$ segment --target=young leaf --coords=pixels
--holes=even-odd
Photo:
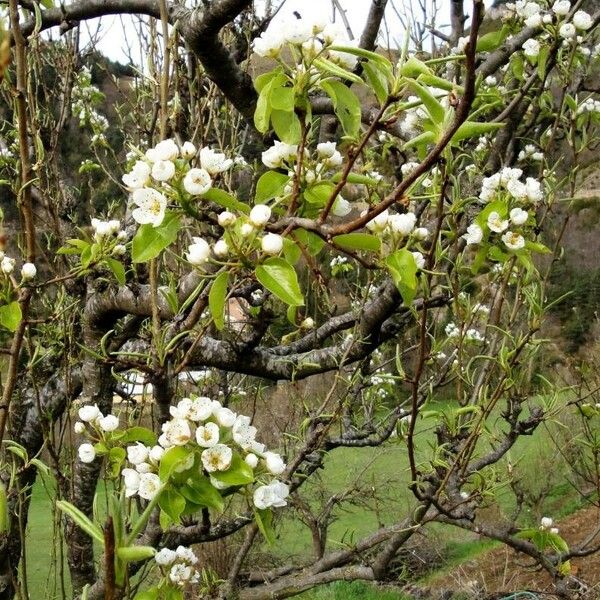
[[[224,314],[228,285],[228,272],[224,271],[216,277],[211,286],[209,293],[209,306],[210,312],[216,327],[218,330],[222,330],[224,326]]]
[[[106,261],[107,265],[114,275],[120,286],[125,285],[126,281],[126,274],[124,265],[119,261],[115,259],[111,258],[107,258]]]
[[[138,263],[146,262],[156,257],[166,248],[176,240],[181,224],[178,216],[173,213],[167,213],[163,221],[160,226],[154,227],[150,224],[141,225],[133,239],[132,246],[132,258],[133,262]]]
[[[16,300],[6,305],[0,307],[0,325],[12,332],[15,332],[22,318],[22,313],[20,305]]]
[[[224,506],[224,502],[222,497],[216,488],[211,484],[209,479],[205,476],[200,475],[199,477],[188,479],[186,484],[180,488],[181,494],[188,500],[197,505],[215,509],[222,513]]]
[[[332,100],[335,113],[339,120],[346,135],[352,138],[356,138],[359,132],[361,123],[361,105],[356,95],[345,85],[341,82],[336,80],[323,81],[320,85]]]
[[[284,142],[290,144],[296,144],[300,141],[302,133],[301,123],[300,120],[294,111],[283,111],[274,109],[271,114],[271,121],[276,134]]]
[[[235,197],[221,189],[216,188],[212,188],[201,197],[215,203],[230,211],[238,211],[247,214],[250,212],[250,208],[244,203],[239,201]]]
[[[254,474],[252,469],[239,455],[234,454],[231,465],[226,471],[217,471],[211,474],[214,478],[223,483],[231,486],[248,484],[254,482]]]
[[[332,241],[339,246],[346,249],[356,250],[377,251],[381,248],[381,239],[371,234],[363,233],[350,233],[348,234],[344,234],[333,237]]]
[[[271,257],[262,264],[256,267],[255,273],[258,280],[264,287],[285,303],[289,305],[304,306],[304,299],[298,281],[296,272],[292,266],[284,259],[277,257]]]
[[[104,536],[100,528],[96,525],[81,511],[76,507],[70,503],[62,500],[56,502],[56,507],[68,516],[86,533],[97,541],[104,547]]]
[[[283,190],[289,181],[289,176],[275,171],[268,171],[263,173],[257,182],[255,196],[255,203],[260,204],[265,202],[282,194]]]
[[[428,89],[414,80],[411,85],[417,95],[421,100],[425,106],[430,116],[433,123],[439,126],[444,122],[446,112],[444,108]]]
[[[165,452],[160,462],[159,471],[159,475],[161,482],[166,482],[177,467],[186,460],[187,460],[191,450],[180,446],[175,446]]]
[[[269,509],[262,510],[256,509],[254,510],[255,520],[257,525],[262,535],[269,545],[273,545],[275,541],[275,536],[274,531],[272,525],[272,511]]]
[[[329,73],[337,77],[357,83],[363,83],[360,77],[330,61],[324,58],[318,58],[313,61],[313,63],[316,67],[321,70]],[[344,85],[343,83],[338,81],[339,85]]]
[[[417,285],[417,268],[414,257],[411,252],[404,248],[395,251],[385,259],[385,263],[392,278],[403,299],[405,305],[410,305],[416,293]]]
[[[117,557],[125,562],[136,562],[151,558],[156,554],[155,548],[148,546],[135,546],[122,547],[117,549]]]
[[[478,137],[487,133],[499,130],[506,125],[503,123],[488,123],[469,121],[465,121],[458,129],[450,141],[454,143],[473,137]]]
[[[174,523],[178,523],[181,515],[185,507],[186,502],[183,496],[173,489],[166,489],[161,492],[158,503],[160,507],[170,518]]]

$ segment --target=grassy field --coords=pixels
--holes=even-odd
[[[317,477],[302,488],[302,495],[313,508],[332,495],[357,486],[360,490],[353,501],[340,507],[328,531],[328,549],[335,549],[347,545],[382,526],[388,525],[402,519],[415,504],[408,489],[409,473],[405,445],[400,441],[379,449],[337,449],[325,458],[325,468]],[[62,593],[56,565],[61,565],[52,542],[54,526],[51,500],[46,490],[39,483],[34,487],[30,515],[27,554],[27,573],[30,590],[46,590],[46,595],[34,594],[34,598],[60,598]],[[547,465],[551,466],[557,484],[543,483],[551,486],[549,493],[545,494],[537,510],[524,517],[524,521],[536,522],[541,511],[555,517],[575,510],[578,506],[566,484],[558,484],[564,472],[559,467],[546,429],[542,428],[533,435],[521,438],[511,452],[508,458],[524,480],[547,482],[539,474]],[[432,525],[427,528],[428,540],[438,547],[445,560],[445,569],[461,562],[490,547],[490,543],[479,539],[467,532],[447,526]],[[309,529],[296,518],[283,518],[274,548],[263,545],[260,551],[273,555],[278,562],[301,561],[311,553],[311,539]],[[401,594],[357,582],[351,584],[342,582],[302,594],[303,600],[372,599],[384,600],[403,599]],[[513,507],[513,497],[507,488],[498,490],[498,506],[486,510],[494,511],[496,516]],[[419,427],[423,433],[419,456],[423,459],[431,452],[428,443],[433,421],[421,421]]]

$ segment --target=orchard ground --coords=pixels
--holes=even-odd
[[[313,508],[318,505],[318,498],[325,498],[352,488],[357,489],[349,503],[342,505],[328,531],[328,550],[349,544],[377,528],[392,523],[399,513],[406,514],[414,502],[408,489],[409,475],[405,444],[400,440],[391,440],[385,448],[337,449],[325,457],[326,467],[320,477],[312,479],[301,491],[302,497]],[[528,573],[522,560],[499,548],[488,552],[495,544],[456,528],[434,524],[413,538],[420,550],[415,555],[418,586],[458,590],[469,581],[480,580],[485,582],[490,591],[504,582],[509,590],[511,585],[532,587],[540,573]],[[521,525],[528,526],[537,524],[541,516],[551,516],[556,520],[572,514],[563,527],[568,541],[575,541],[579,515],[598,521],[598,513],[591,509],[583,509],[574,491],[567,482],[570,474],[553,441],[562,427],[552,423],[538,430],[530,437],[521,437],[507,458],[514,466],[515,477],[538,483],[539,499],[521,518]],[[56,554],[61,551],[53,542],[57,525],[49,494],[39,479],[32,493],[26,566],[29,589],[36,599],[62,597],[60,578],[57,571],[63,560]],[[280,534],[272,548],[263,543],[260,551],[267,564],[283,564],[300,561],[312,551],[310,531],[289,512],[280,525]],[[405,598],[399,590],[359,583],[339,582],[328,587],[307,592],[302,596],[305,600],[370,599],[388,600]],[[498,504],[487,509],[491,519],[499,520],[515,506],[514,496],[507,485],[499,489]],[[436,419],[422,419],[417,427],[429,433],[422,437],[424,446],[432,434]],[[600,579],[600,558],[596,555],[586,561],[586,570],[594,563]],[[64,579],[68,580],[68,569],[64,568]],[[507,567],[513,575],[506,580]],[[443,410],[445,405],[439,404],[434,409]],[[375,489],[381,490],[377,497],[372,493]]]

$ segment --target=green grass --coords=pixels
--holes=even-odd
[[[303,600],[409,600],[409,597],[398,591],[391,590],[363,582],[345,582],[341,581],[306,592],[297,597]]]

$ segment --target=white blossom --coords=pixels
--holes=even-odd
[[[179,148],[173,139],[168,139],[158,143],[153,149],[149,149],[146,153],[146,157],[152,162],[161,161],[171,161],[175,159],[179,156]]]
[[[553,519],[549,517],[542,517],[541,522],[541,527],[545,529],[550,529],[553,525]]]
[[[279,141],[275,141],[273,146],[262,153],[262,158],[263,164],[269,168],[275,169],[281,167],[284,163],[288,163],[297,156],[298,149],[297,145],[291,145]]]
[[[77,434],[81,434],[85,432],[85,425],[81,421],[77,421],[74,425],[74,432]]]
[[[185,141],[181,148],[181,156],[184,158],[189,159],[193,158],[196,154],[197,150],[194,144],[189,141]]]
[[[218,216],[218,222],[220,226],[224,228],[232,226],[236,222],[237,218],[236,215],[228,211],[222,211]]]
[[[515,232],[508,231],[502,235],[502,240],[507,247],[511,250],[519,250],[525,246],[525,240],[523,236]]]
[[[511,210],[509,215],[510,219],[513,224],[518,226],[522,225],[527,222],[528,216],[528,212],[520,208],[516,207]]]
[[[567,40],[574,38],[576,34],[576,30],[575,26],[571,23],[565,23],[560,26],[559,31],[559,36]]]
[[[0,264],[0,268],[4,274],[8,275],[12,273],[14,269],[16,260],[7,256],[4,256]]]
[[[417,251],[413,251],[412,254],[415,260],[415,263],[418,269],[423,269],[425,266],[425,258],[421,252]]]
[[[226,258],[229,253],[229,247],[226,241],[221,239],[214,244],[213,248],[213,252],[216,257],[221,258]]]
[[[207,262],[210,256],[210,246],[203,238],[193,237],[193,243],[188,247],[188,251],[186,254],[186,259],[193,265],[198,266]]]
[[[565,16],[569,13],[571,6],[570,0],[557,0],[552,7],[552,11],[558,16]]]
[[[122,476],[124,480],[125,489],[125,493],[126,497],[130,497],[138,493],[139,486],[140,480],[140,473],[134,469],[126,468],[122,470]]]
[[[204,450],[201,455],[201,459],[205,470],[209,472],[224,471],[228,469],[231,464],[232,458],[232,452],[231,448],[223,444],[217,444]]]
[[[212,400],[206,397],[198,397],[193,400],[189,413],[189,418],[193,421],[204,421],[212,416],[213,411],[213,407]]]
[[[268,233],[262,238],[261,243],[262,250],[267,254],[274,255],[279,254],[283,248],[283,239],[279,234]]]
[[[86,422],[93,422],[102,417],[102,414],[97,405],[85,405],[80,408],[78,412],[78,416],[81,421]]]
[[[119,426],[119,420],[117,416],[110,414],[106,416],[98,419],[98,424],[101,429],[106,432],[111,432],[116,430]]]
[[[349,202],[341,196],[338,196],[334,203],[332,207],[332,212],[335,216],[340,217],[345,217],[351,212],[352,208],[351,203]]]
[[[487,221],[488,228],[492,231],[500,233],[507,229],[509,222],[508,220],[502,219],[498,212],[494,211],[489,214]]]
[[[256,227],[263,227],[269,220],[271,216],[271,210],[269,206],[264,204],[258,204],[253,207],[249,215],[249,219],[251,224]]]
[[[78,451],[78,455],[80,460],[84,463],[89,463],[93,462],[96,456],[96,452],[93,445],[89,443],[84,443],[79,446]]]
[[[388,225],[393,232],[407,237],[414,229],[416,222],[416,215],[409,211],[408,213],[396,214],[389,216]]]
[[[202,195],[209,191],[212,186],[212,181],[209,173],[203,168],[193,168],[188,171],[183,180],[184,189],[191,195]]]
[[[132,196],[133,203],[138,206],[132,212],[132,216],[137,223],[144,224],[152,224],[154,228],[158,226],[163,222],[167,205],[167,199],[163,194],[152,188],[143,188],[134,190]]]
[[[253,469],[257,467],[259,458],[254,454],[253,453],[249,453],[244,459],[247,465],[248,464]]]
[[[160,490],[160,479],[158,475],[154,473],[143,473],[140,477],[138,492],[139,496],[147,500],[152,500]]]
[[[531,38],[523,42],[523,50],[525,55],[529,57],[538,57],[540,50],[540,44],[538,40]]]
[[[219,442],[219,428],[217,424],[209,422],[202,426],[197,427],[196,432],[196,440],[198,444],[202,447],[207,448],[214,446]]]
[[[593,24],[593,21],[590,15],[586,12],[582,10],[577,10],[573,16],[572,22],[575,27],[580,30],[587,30],[591,28]]]
[[[232,160],[226,158],[225,154],[216,152],[208,147],[203,147],[200,151],[199,155],[201,167],[212,175],[216,175],[228,169],[232,166],[233,162]]]
[[[176,561],[177,557],[176,552],[168,548],[163,548],[156,554],[154,558],[157,564],[162,566],[166,566],[170,565]]]
[[[148,456],[148,448],[142,443],[139,442],[135,445],[127,447],[127,458],[129,462],[135,465],[143,463],[147,460]]]
[[[186,444],[191,438],[191,431],[187,420],[175,418],[167,422],[162,425],[162,431],[165,435],[169,443],[176,446],[181,446]]]
[[[258,509],[263,510],[272,507],[282,507],[287,504],[286,499],[289,494],[289,490],[288,486],[279,481],[275,481],[270,484],[257,487],[253,495],[253,502]]]
[[[163,447],[159,445],[155,445],[149,450],[148,457],[150,461],[154,464],[158,464],[164,455],[165,451]]]
[[[483,231],[481,227],[477,224],[473,223],[467,227],[467,232],[462,236],[465,240],[467,245],[471,245],[478,244],[482,241],[483,237]]]
[[[22,265],[21,271],[22,279],[25,280],[30,280],[36,277],[37,271],[35,264],[27,262]]]
[[[370,230],[376,232],[382,232],[386,227],[388,223],[389,217],[389,213],[387,209],[382,212],[369,221],[366,226]],[[361,216],[366,215],[366,211],[362,211]]]
[[[276,453],[272,452],[265,452],[264,456],[266,467],[271,474],[275,475],[279,475],[283,473],[286,467],[285,463],[280,455]]]

